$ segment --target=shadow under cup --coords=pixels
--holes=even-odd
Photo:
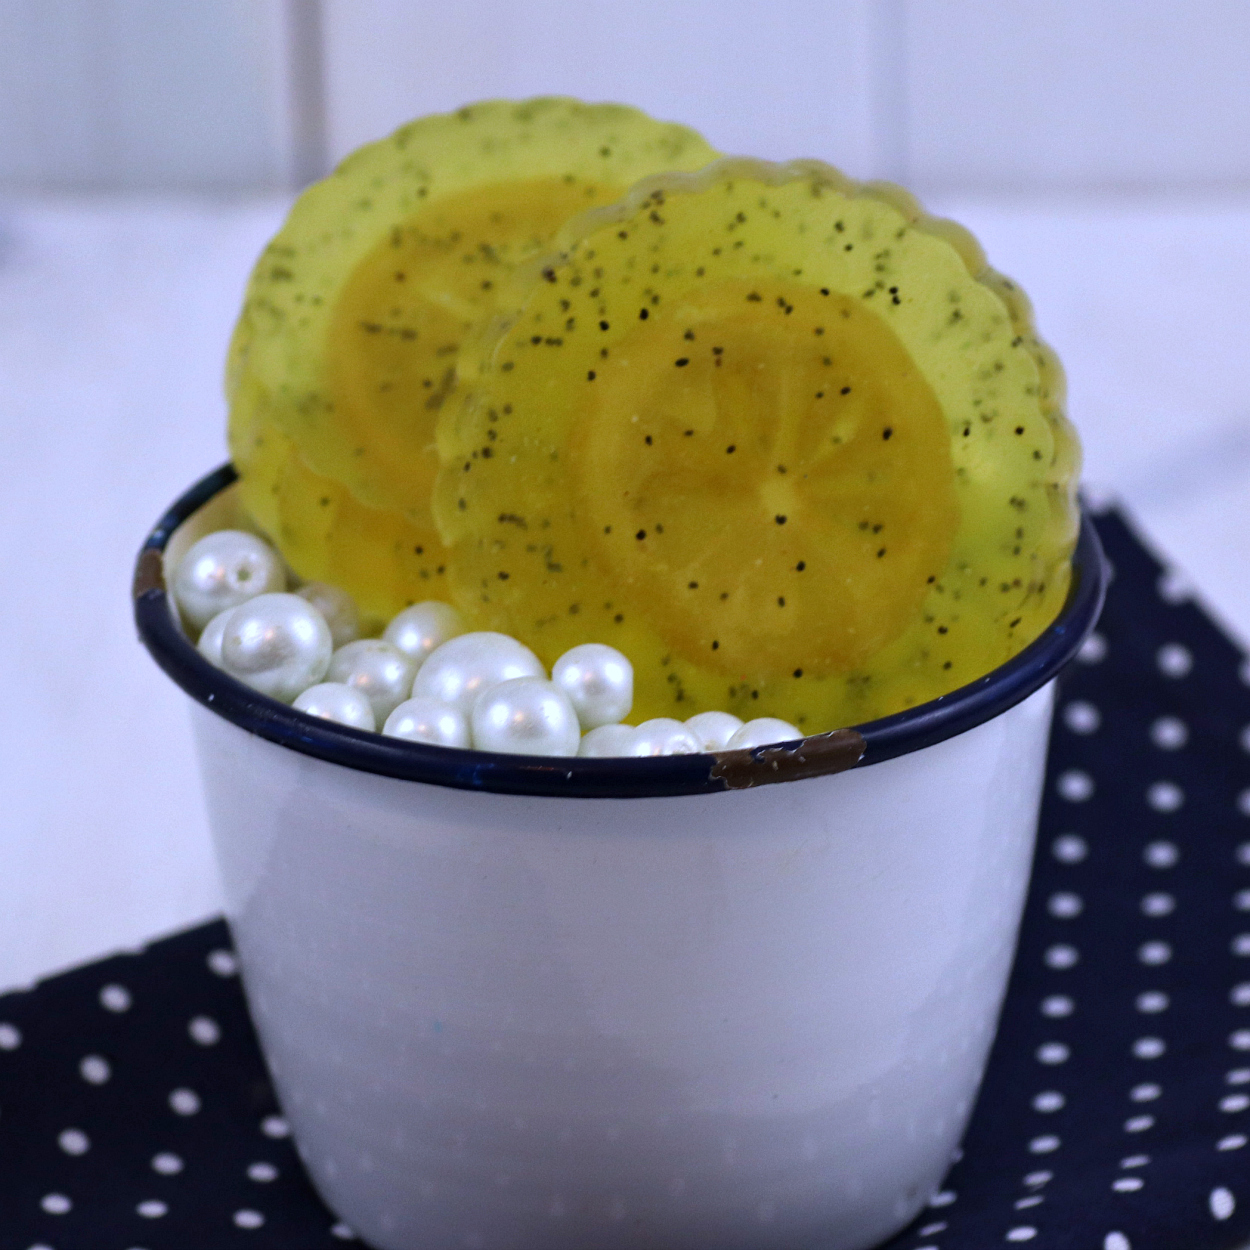
[[[560,759],[498,755],[400,742],[308,717],[246,688],[200,657],[172,613],[164,572],[199,535],[237,523],[228,465],[180,498],[147,539],[136,570],[135,609],[141,637],[159,664],[190,695],[210,820],[250,1009],[302,1159],[326,1203],[378,1248],[815,1250],[863,1250],[911,1220],[939,1184],[968,1121],[1006,987],[1029,874],[1056,673],[1074,656],[1100,610],[1107,570],[1091,524],[1082,523],[1070,595],[1058,619],[1024,653],[970,686],[897,716],[780,747],[661,759]]]

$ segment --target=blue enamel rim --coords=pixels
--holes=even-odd
[[[794,780],[874,764],[932,745],[975,727],[1022,701],[1056,675],[1073,657],[1098,620],[1108,579],[1107,564],[1089,516],[1082,516],[1068,600],[1052,625],[1019,655],[982,678],[916,708],[833,733],[749,751],[642,759],[571,759],[497,754],[411,743],[349,728],[307,715],[252,690],[204,660],[176,623],[163,579],[163,551],[176,528],[237,478],[232,464],[225,464],[196,483],[167,511],[147,537],[139,553],[134,586],[134,614],[140,637],[160,667],[191,697],[244,730],[301,753],[350,768],[391,777],[469,790],[554,797],[627,798],[707,794],[773,782]]]

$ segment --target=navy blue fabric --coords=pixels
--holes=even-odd
[[[1037,1250],[1232,1250],[1250,1237],[1250,697],[1244,657],[1163,573],[1117,514],[1106,514],[1097,525],[1116,574],[1098,632],[1062,680],[1032,890],[1002,1023],[962,1154],[930,1208],[889,1244],[890,1250],[980,1250],[1022,1244]],[[234,970],[225,925],[218,921],[0,998],[0,1250],[312,1250],[349,1244],[351,1235],[318,1201],[300,1167],[265,1073]]]

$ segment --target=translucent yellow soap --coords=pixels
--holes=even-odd
[[[450,551],[446,574],[456,601],[477,627],[513,632],[549,663],[575,643],[598,639],[623,649],[636,667],[635,719],[722,708],[744,716],[773,715],[813,733],[895,712],[964,684],[1013,656],[1046,627],[1063,603],[1076,527],[1076,442],[1062,411],[1061,371],[1036,336],[1025,297],[991,269],[967,232],[928,217],[898,189],[854,184],[824,164],[727,160],[696,174],[674,174],[645,181],[618,206],[585,214],[568,225],[551,255],[518,271],[500,300],[508,315],[461,349],[462,393],[440,413],[436,519]]]
[[[634,109],[551,98],[524,102],[494,101],[422,119],[359,151],[301,197],[253,272],[231,347],[227,381],[232,456],[241,473],[244,502],[303,576],[337,578],[373,612],[384,616],[435,592],[445,558],[428,507],[437,464],[434,429],[438,414],[456,395],[456,360],[462,340],[496,311],[498,288],[519,261],[546,250],[559,226],[591,205],[613,202],[640,177],[657,171],[698,169],[717,156],[697,134],[684,127],[655,121]]]

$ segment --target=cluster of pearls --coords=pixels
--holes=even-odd
[[[241,531],[218,531],[195,542],[180,564],[173,580],[173,597],[187,626],[199,632],[198,650],[212,663],[253,688],[300,711],[364,731],[443,746],[532,755],[600,757],[640,757],[691,754],[764,745],[802,737],[797,727],[770,717],[745,722],[725,712],[703,712],[685,721],[658,717],[634,727],[621,723],[632,707],[633,673],[629,660],[614,648],[593,642],[576,646],[557,659],[549,678],[534,652],[509,635],[485,631],[466,633],[454,607],[432,600],[400,611],[378,639],[359,639],[359,618],[353,599],[338,588],[314,581],[287,594],[288,574],[279,556],[260,537]]]

